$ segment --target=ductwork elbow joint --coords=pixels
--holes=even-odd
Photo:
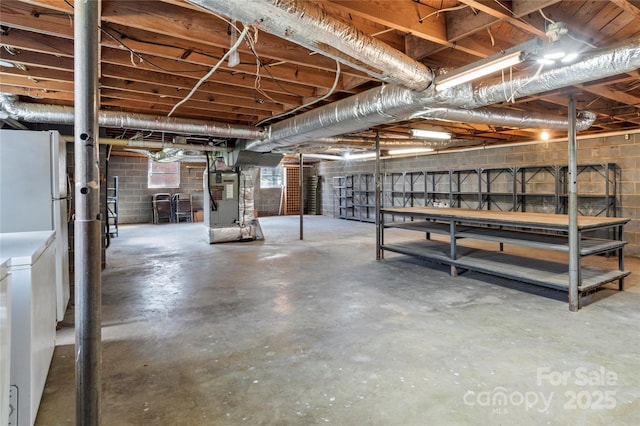
[[[0,93],[0,117],[5,118],[11,118],[16,119],[18,118],[13,111],[13,107],[18,99],[16,95],[5,93]]]
[[[594,112],[588,111],[582,111],[578,113],[576,129],[580,131],[588,129],[596,120],[597,116]]]

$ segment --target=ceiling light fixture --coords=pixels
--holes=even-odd
[[[376,156],[376,152],[372,152],[358,153],[354,154],[347,152],[344,156],[345,161],[346,160],[352,160],[363,159],[372,158]]]
[[[14,67],[14,63],[4,60],[0,59],[0,66],[7,67]]]
[[[436,78],[435,83],[435,91],[441,91],[468,82],[522,62],[524,56],[522,51],[518,50],[507,54],[506,51],[502,53],[460,68],[449,73]]]
[[[406,148],[408,149],[403,149],[391,150],[387,152],[391,155],[396,155],[413,154],[424,153],[428,152],[432,152],[435,150],[432,148]]]
[[[307,153],[303,153],[303,157],[306,161],[307,158],[319,159],[332,160],[341,160],[344,158],[343,157],[336,155],[325,154]]]
[[[570,40],[570,36],[568,34],[568,29],[565,23],[561,22],[556,22],[549,25],[546,31],[546,34],[550,41],[549,46],[542,51],[540,56],[537,60],[538,63],[545,65],[549,65],[554,64],[558,61],[567,64],[576,60],[579,56],[579,52],[574,43]]]
[[[420,138],[430,139],[443,140],[451,140],[451,134],[446,132],[418,129],[410,129],[410,132],[413,137]]]

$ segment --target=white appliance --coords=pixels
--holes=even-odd
[[[9,425],[9,414],[10,410],[9,405],[10,375],[11,322],[10,297],[10,277],[8,270],[10,259],[5,259],[0,262],[0,425]]]
[[[56,297],[55,274],[56,252],[54,231],[0,233],[0,264],[9,259],[8,272],[11,277],[10,285],[11,333],[10,377],[11,403],[9,425],[30,426],[34,424],[47,376],[55,345],[56,327],[56,306],[52,301]]]
[[[66,169],[66,143],[61,140],[57,131],[38,132],[34,131],[0,130],[0,233],[55,230],[57,251],[56,268],[56,294],[57,320],[62,321],[70,298],[68,240],[68,185]]]

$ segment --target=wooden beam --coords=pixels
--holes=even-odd
[[[73,85],[73,81],[61,82],[63,81],[48,80],[36,78],[29,76],[11,74],[0,71],[0,82],[4,85],[8,85],[32,89],[36,89],[55,92],[68,92],[73,93],[74,89]]]
[[[153,8],[141,8],[136,2],[105,0],[103,3],[102,20],[109,23],[115,23],[162,34],[167,34],[181,39],[219,47],[229,47],[229,37],[227,33],[227,24],[210,13],[200,12],[191,9],[161,2],[155,2]],[[260,57],[274,59],[300,65],[311,66],[329,71],[335,70],[335,61],[320,55],[310,55],[310,51],[302,47],[266,33],[260,31],[256,50]],[[250,53],[249,49],[243,43],[239,51]]]
[[[248,115],[254,115],[258,117],[268,117],[272,114],[265,111],[242,107],[225,105],[214,101],[208,102],[191,99],[177,109],[176,113],[184,109],[201,110],[200,114],[207,114],[207,112],[218,112]],[[168,98],[155,94],[142,94],[130,91],[124,91],[108,88],[101,88],[101,96],[109,98],[130,101],[134,101],[142,103],[147,102],[158,105],[162,105],[171,108],[181,99]]]
[[[141,113],[166,116],[172,107],[160,104],[145,102],[140,102],[102,97],[101,104],[105,110]],[[211,120],[229,122],[241,122],[245,124],[252,124],[259,121],[259,117],[255,115],[248,115],[227,113],[203,114],[201,110],[195,110],[181,107],[175,114],[176,117],[186,117],[207,120]]]
[[[209,71],[217,61],[210,58],[200,57],[201,61],[207,59],[212,62],[211,66],[148,55],[144,55],[142,60],[136,56],[132,57],[130,52],[123,50],[108,48],[102,48],[102,63],[111,63],[156,71],[174,75],[179,75],[199,79]],[[316,87],[330,88],[335,80],[335,75],[312,73],[303,68],[297,69],[289,67],[273,67],[268,73],[261,69],[262,83],[267,90],[279,93],[296,93],[302,95],[311,95]],[[215,80],[234,85],[234,81],[246,79],[255,80],[256,65],[239,65],[233,68],[220,66],[214,75]],[[276,82],[271,79],[270,75],[274,76]]]
[[[134,92],[140,94],[149,94],[158,96],[162,98],[173,99],[174,102],[182,99],[189,93],[188,89],[158,85],[103,76],[100,82],[102,88],[106,88],[124,91]],[[190,99],[206,102],[213,102],[224,105],[233,106],[238,106],[263,111],[268,114],[272,112],[282,112],[284,109],[282,104],[278,104],[270,101],[263,101],[259,102],[252,98],[245,98],[220,94],[206,93],[198,90]]]
[[[16,28],[30,30],[37,28],[37,32],[44,34],[56,36],[63,36],[69,39],[73,39],[73,29],[72,12],[67,16],[61,16],[59,13],[51,14],[51,9],[43,7],[36,7],[16,1],[2,1],[0,4],[0,13],[2,24],[11,28]]]
[[[636,6],[629,1],[627,0],[612,0],[610,1],[626,12],[630,13],[636,17],[640,17],[640,7]]]
[[[51,55],[47,54],[33,52],[26,50],[18,50],[13,54],[9,54],[6,50],[2,49],[0,51],[0,59],[10,62],[15,62],[28,66],[36,66],[48,68],[54,70],[73,71],[73,59],[68,57]]]
[[[511,5],[514,18],[520,18],[524,16],[537,11],[553,5],[560,2],[560,0],[537,0],[533,1],[529,0],[511,0]]]
[[[70,102],[73,102],[74,95],[73,92],[66,92],[52,91],[40,89],[33,89],[29,87],[21,87],[3,84],[5,83],[0,81],[0,92],[8,93],[36,99],[49,99],[62,100]]]
[[[429,6],[415,2],[393,2],[374,0],[365,2],[354,0],[321,0],[321,4],[331,6],[348,13],[357,15],[377,23],[436,42],[446,42],[446,31],[443,17],[433,14],[420,23],[420,19],[437,11],[437,10]]]
[[[1,44],[23,49],[27,49],[71,57],[73,53],[73,46],[71,41],[63,38],[49,35],[42,35],[19,29],[13,29],[6,35],[0,37]],[[306,67],[284,64],[277,67],[269,67],[268,73],[262,67],[262,74],[266,78],[310,86],[330,88],[333,84],[335,79],[335,72],[331,73]],[[154,56],[148,50],[159,49],[154,44],[137,43],[148,51],[135,50],[141,53],[143,58],[148,58],[149,64],[160,64],[165,63],[164,68],[177,70],[184,69],[192,70],[198,65],[190,65],[193,63],[202,65],[201,76],[208,71],[217,61],[214,57],[193,52],[188,57],[189,62],[180,60]],[[108,51],[101,53],[108,58],[118,54],[121,58],[120,64],[125,60],[130,63],[140,60],[120,48],[118,42],[105,36],[104,43],[115,48],[110,52]],[[232,68],[221,66],[221,72],[227,71],[235,73],[239,72],[254,76],[256,72],[255,58],[245,58],[245,63]],[[305,93],[297,86],[292,86],[285,90],[291,92],[301,91],[303,96],[309,96],[314,90]],[[222,49],[216,52],[212,52],[214,56],[222,57],[224,53]],[[274,84],[281,91],[286,88],[287,84]],[[173,55],[177,53],[174,48]],[[342,89],[338,84],[338,90]],[[128,59],[123,59],[126,55]]]
[[[420,38],[445,46],[458,49],[468,54],[478,57],[484,57],[481,53],[461,45],[457,46],[448,40],[444,21],[444,16],[432,15],[421,23],[420,19],[431,14],[436,10],[426,5],[414,2],[387,2],[375,0],[365,2],[354,0],[332,0],[328,3],[349,12],[366,18],[384,25],[407,33]]]
[[[13,67],[0,67],[0,71],[4,74],[20,76],[28,78],[32,78],[37,80],[48,81],[73,82],[73,71],[68,71],[52,70],[35,66],[31,66],[26,71]]]
[[[466,4],[475,9],[483,12],[500,20],[504,21],[517,28],[538,37],[545,38],[546,40],[546,35],[544,31],[518,19],[513,17],[511,12],[506,9],[502,8],[500,3],[495,3],[491,2],[486,4],[477,0],[460,0],[462,3]]]
[[[105,64],[103,67],[103,76],[111,77],[120,79],[126,82],[135,82],[146,83],[174,89],[177,91],[185,90],[190,91],[193,86],[193,80],[188,78],[178,76],[174,76],[147,70],[138,70],[133,74],[128,67],[119,65]],[[253,86],[247,87],[230,86],[213,81],[208,81],[203,84],[198,91],[200,93],[214,95],[219,94],[232,96],[266,102],[271,100],[260,93],[256,91]],[[271,101],[285,105],[301,105],[301,97],[266,92],[268,95],[276,101]]]
[[[73,41],[70,39],[29,31],[17,28],[11,28],[8,32],[0,34],[0,44],[18,49],[25,49],[35,52],[72,58],[74,54]]]
[[[613,100],[617,102],[625,104],[632,105],[640,106],[640,97],[638,97],[626,92],[612,89],[606,85],[598,85],[580,84],[575,87],[577,87],[584,91]]]

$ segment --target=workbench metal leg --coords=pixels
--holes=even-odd
[[[623,248],[619,248],[621,249],[618,249],[618,266],[620,271],[624,271],[624,261]],[[623,241],[623,228],[624,227],[620,226],[618,232],[618,236],[620,241]]]
[[[451,260],[457,260],[457,254],[456,239],[455,235],[456,233],[456,229],[455,220],[450,220],[450,256]],[[458,272],[456,266],[452,264],[451,267],[451,277],[458,277]]]
[[[624,250],[625,249],[621,248],[617,250],[618,256],[618,265],[619,271],[624,271]],[[618,228],[617,235],[620,241],[623,241],[623,226],[619,226]],[[619,291],[623,291],[624,289],[624,278],[620,278],[622,279],[619,279]]]

